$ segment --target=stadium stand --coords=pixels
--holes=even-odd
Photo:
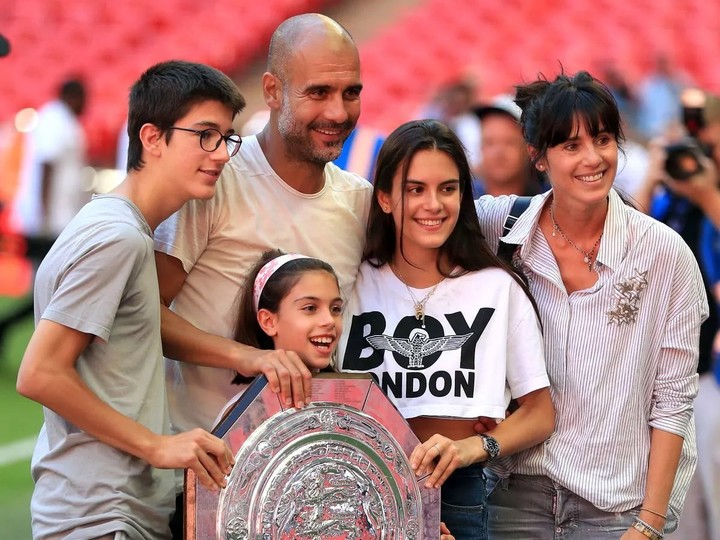
[[[275,0],[263,2],[246,1],[234,3],[211,0],[200,2],[185,0],[98,2],[94,0],[76,0],[71,4],[58,0],[11,0],[4,3],[0,30],[12,43],[13,51],[0,65],[0,122],[11,120],[16,111],[26,107],[36,107],[55,94],[58,82],[70,75],[82,77],[87,83],[90,95],[87,111],[83,119],[88,135],[90,157],[95,161],[111,162],[117,133],[125,118],[127,93],[130,84],[153,62],[178,58],[207,63],[232,74],[237,74],[259,54],[263,54],[271,33],[279,22],[294,14],[319,10],[333,4],[333,0]]]
[[[426,0],[407,10],[391,25],[377,20],[377,34],[360,45],[365,85],[362,124],[386,132],[413,115],[442,85],[471,71],[478,76],[485,96],[506,92],[512,84],[542,72],[553,75],[561,65],[571,72],[580,68],[595,70],[608,61],[618,64],[631,84],[647,73],[657,53],[662,52],[700,87],[720,92],[720,68],[710,61],[720,48],[720,2],[701,0],[634,0],[597,0],[593,2],[504,0]],[[13,43],[13,53],[0,63],[0,122],[9,120],[21,107],[37,106],[54,93],[56,83],[70,73],[84,75],[92,97],[84,121],[89,133],[91,159],[110,161],[117,132],[124,120],[127,87],[148,64],[172,57],[205,62],[237,76],[264,52],[271,32],[282,19],[297,13],[322,10],[339,3],[363,5],[356,0],[286,0],[229,2],[180,0],[104,2],[77,0],[70,5],[62,0],[9,0],[0,29]]]

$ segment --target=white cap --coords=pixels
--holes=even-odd
[[[490,102],[481,104],[474,107],[473,110],[474,114],[480,119],[491,113],[500,113],[508,115],[519,122],[522,111],[518,105],[514,101],[514,97],[509,94],[501,94],[492,98]]]

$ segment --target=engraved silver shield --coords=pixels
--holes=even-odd
[[[214,431],[233,451],[236,461],[225,489],[218,493],[207,490],[200,485],[191,470],[186,472],[186,539],[197,540],[216,538],[221,540],[332,539],[436,539],[439,535],[439,490],[424,488],[409,466],[407,457],[418,441],[406,422],[370,378],[333,375],[313,378],[313,402],[303,409],[284,408],[263,377],[252,383],[219,423]]]

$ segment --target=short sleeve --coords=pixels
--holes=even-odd
[[[499,238],[503,236],[503,226],[512,206],[515,196],[504,196],[496,197],[485,195],[478,198],[475,202],[476,210],[482,232],[492,251],[496,254],[499,243]]]
[[[135,278],[146,263],[150,252],[147,240],[140,231],[130,226],[122,226],[115,223],[107,225],[113,228],[112,233],[104,235],[103,227],[94,232],[94,236],[83,243],[87,247],[82,253],[68,261],[60,274],[55,277],[56,283],[48,304],[40,317],[74,329],[94,335],[106,341],[109,339],[114,320],[128,283]],[[40,268],[38,281],[44,279],[43,272],[57,272],[56,268]]]
[[[513,311],[510,317],[510,325],[507,343],[507,379],[512,398],[521,397],[533,391],[550,386],[546,368],[543,339],[537,315],[529,299],[519,285],[513,283],[510,306]]]
[[[69,131],[71,126],[63,121],[62,112],[55,106],[54,108],[45,110],[41,114],[37,128],[33,133],[33,148],[37,161],[41,163],[47,163],[56,161],[61,158],[65,150],[67,137],[74,134]]]

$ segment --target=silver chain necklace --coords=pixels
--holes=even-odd
[[[591,250],[586,252],[579,247],[571,240],[570,240],[557,223],[554,217],[553,206],[551,201],[550,208],[550,215],[553,227],[552,237],[556,237],[556,232],[560,234],[565,241],[584,256],[583,260],[588,266],[588,270],[592,272],[592,266],[595,253],[603,235],[602,231]]]
[[[417,299],[410,288],[396,265],[395,271],[400,280],[406,288],[414,304],[415,318],[421,322],[421,327],[425,329],[425,306],[428,301],[444,278],[433,286],[431,290],[420,300]]]

